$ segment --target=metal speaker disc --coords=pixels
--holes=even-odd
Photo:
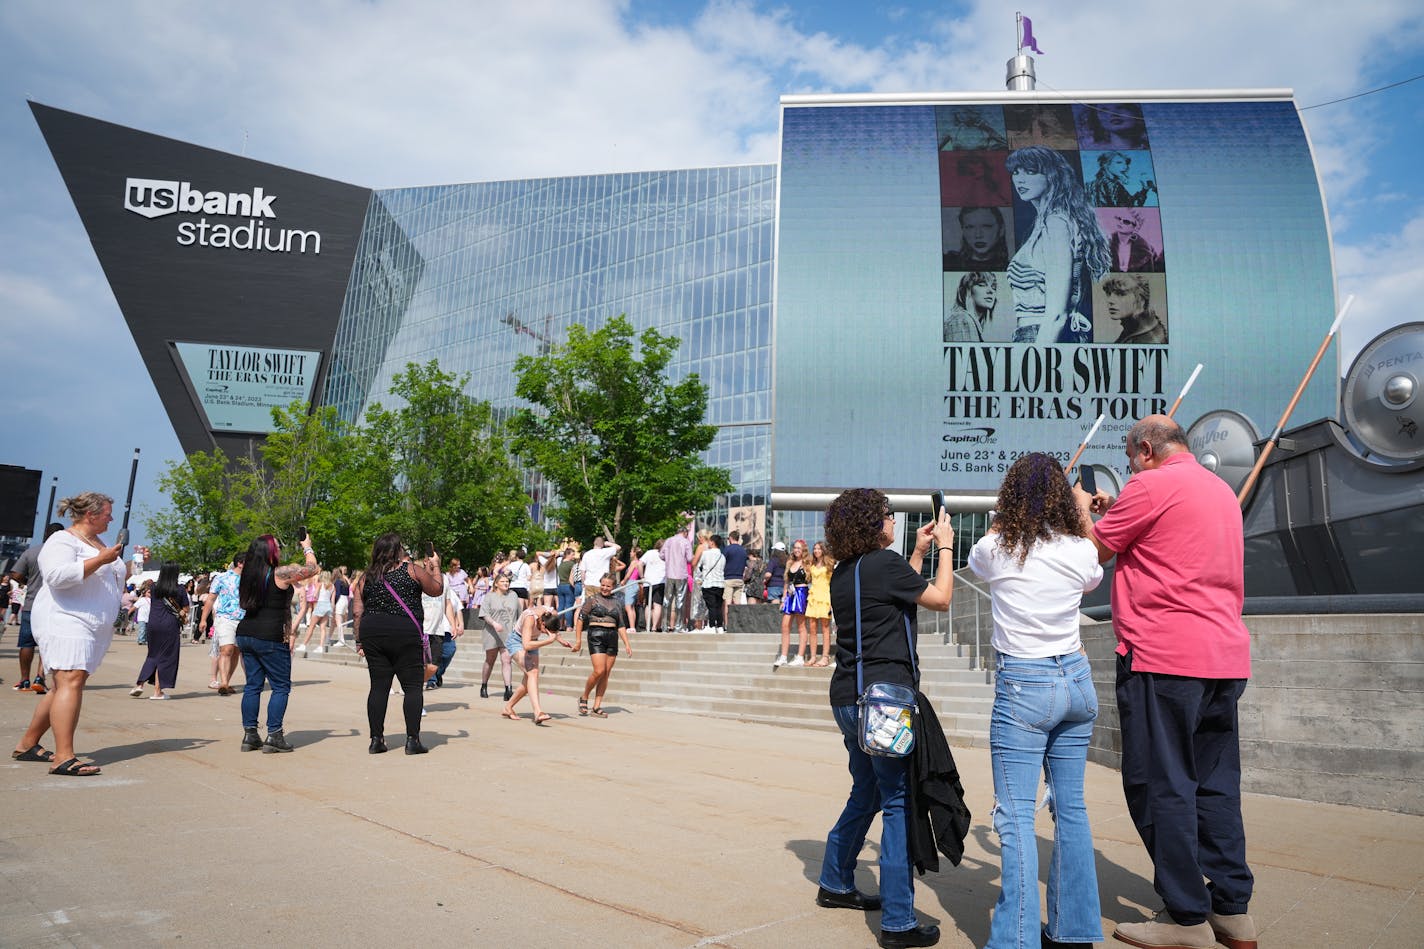
[[[1424,392],[1420,392],[1424,379],[1424,323],[1412,322],[1395,327],[1378,336],[1359,353],[1347,374],[1342,399],[1345,422],[1351,434],[1373,454],[1397,461],[1412,461],[1424,458]]]
[[[1235,491],[1239,491],[1255,464],[1257,455],[1255,444],[1259,439],[1259,433],[1249,418],[1237,412],[1223,409],[1206,413],[1193,423],[1187,433],[1188,446],[1200,463],[1223,479]]]

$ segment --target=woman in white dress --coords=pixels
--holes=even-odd
[[[52,679],[52,688],[38,702],[30,724],[12,755],[16,760],[56,762],[49,773],[66,776],[90,776],[100,774],[99,767],[79,760],[74,751],[74,736],[82,704],[84,684],[98,668],[110,646],[128,571],[122,559],[122,545],[108,545],[100,536],[112,521],[112,499],[100,493],[88,492],[60,501],[59,513],[72,518],[71,528],[53,533],[39,553],[39,568],[45,583],[35,600],[32,618],[35,639]],[[52,729],[55,745],[53,754],[40,746],[40,739]]]

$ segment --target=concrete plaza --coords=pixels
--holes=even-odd
[[[368,756],[365,721],[366,675],[359,667],[297,660],[287,726],[292,755],[240,754],[239,699],[209,692],[206,647],[184,646],[178,689],[167,703],[128,697],[144,650],[121,637],[87,690],[77,744],[104,768],[97,778],[53,778],[41,764],[11,762],[0,768],[6,823],[0,846],[0,946],[268,945],[611,946],[856,947],[874,945],[879,915],[819,909],[812,903],[824,839],[849,789],[843,749],[836,735],[638,708],[620,701],[615,670],[606,720],[576,717],[574,694],[546,695],[551,726],[502,719],[498,701],[464,685],[426,693],[425,757],[401,754],[399,696],[388,713],[391,754]],[[1245,809],[1262,947],[1416,947],[1424,943],[1424,818],[1248,794]],[[975,820],[963,865],[918,879],[920,917],[943,927],[946,947],[982,946],[998,885],[998,843],[987,822],[993,798],[987,749],[955,749]],[[1126,813],[1116,771],[1089,764],[1087,793],[1098,855],[1104,932],[1156,911],[1150,866]],[[13,629],[0,646],[0,723],[12,746],[27,723],[36,698],[10,690],[17,677]],[[861,886],[874,891],[877,824],[862,858]],[[1041,853],[1052,833],[1046,813],[1039,824]]]

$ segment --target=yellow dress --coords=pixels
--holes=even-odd
[[[806,613],[807,617],[813,619],[829,619],[831,611],[830,594],[830,579],[833,567],[809,563],[807,568],[810,578],[810,585]]]

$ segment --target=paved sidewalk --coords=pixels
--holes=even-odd
[[[121,638],[87,691],[78,742],[105,771],[89,779],[51,777],[43,765],[6,762],[0,773],[6,820],[0,843],[0,946],[276,945],[345,946],[416,944],[439,946],[857,947],[874,945],[878,915],[817,909],[812,901],[825,835],[849,789],[838,736],[621,706],[614,673],[607,720],[576,717],[574,695],[549,695],[550,727],[507,721],[470,686],[427,692],[426,757],[366,754],[364,670],[298,660],[286,732],[298,751],[288,755],[240,754],[238,699],[208,692],[206,648],[185,646],[176,699],[159,703],[127,696],[144,651]],[[1251,795],[1246,802],[1249,855],[1258,880],[1253,909],[1267,949],[1418,947],[1424,940],[1424,818]],[[993,799],[986,750],[955,749],[976,821],[963,865],[919,879],[916,907],[945,930],[942,947],[982,946],[998,884],[997,841],[986,823]],[[1087,793],[1097,847],[1105,934],[1116,921],[1140,920],[1157,908],[1145,855],[1126,814],[1116,772],[1089,764]],[[10,691],[17,674],[12,637],[0,647],[0,727],[12,747],[28,720],[35,697]],[[862,854],[861,886],[875,889],[874,845]],[[400,736],[398,696],[392,698],[387,730]],[[1051,823],[1042,815],[1039,846],[1051,838]]]

